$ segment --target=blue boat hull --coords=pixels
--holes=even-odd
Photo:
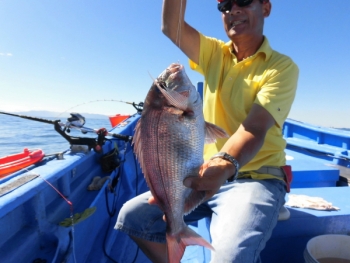
[[[87,153],[66,153],[63,160],[53,159],[24,171],[18,172],[0,182],[0,189],[29,174],[38,174],[38,177],[16,188],[0,197],[0,262],[28,263],[43,260],[47,262],[149,262],[133,241],[126,235],[114,229],[116,218],[121,207],[126,201],[148,190],[139,165],[134,156],[131,144],[112,138],[103,147],[104,154],[113,149],[117,143],[120,153],[121,165],[111,173],[104,173],[100,164],[102,155],[91,151]],[[322,197],[342,210],[330,212],[290,208],[291,216],[288,220],[279,222],[276,227],[262,254],[263,262],[303,262],[303,254],[307,241],[315,236],[323,234],[350,234],[350,214],[350,187],[339,187],[340,166],[347,170],[350,166],[349,157],[350,133],[331,134],[329,140],[322,133],[330,131],[289,120],[285,124],[284,135],[288,143],[286,151],[288,161],[293,167],[294,180],[291,193]],[[95,207],[95,213],[70,228],[58,224],[71,215],[71,207],[43,178],[49,182],[73,204],[73,213],[83,213],[85,209]],[[210,262],[210,252],[201,247],[187,247],[182,262]],[[111,132],[127,135],[131,135],[140,116],[136,113],[122,124],[115,127]],[[99,191],[88,191],[87,188],[95,176],[110,176]],[[190,226],[205,238],[210,240],[208,229],[209,218]],[[113,192],[109,186],[115,177],[119,179]]]

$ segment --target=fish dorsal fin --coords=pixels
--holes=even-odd
[[[205,142],[206,144],[215,143],[217,138],[228,138],[229,136],[223,129],[216,125],[208,122],[205,122]]]
[[[142,152],[143,146],[142,148],[141,123],[142,119],[140,118],[137,123],[135,127],[133,139],[132,144],[134,148],[134,152],[136,156],[136,159],[139,161],[141,169],[143,173],[146,180],[148,186],[151,188],[153,187],[151,183],[152,183],[149,179],[149,174],[148,176],[147,171],[143,158],[143,150]]]
[[[184,95],[177,92],[173,90],[171,90],[161,87],[157,81],[155,81],[155,85],[156,84],[160,91],[171,105],[184,111],[186,111],[188,107],[188,92],[184,92]]]
[[[141,119],[139,119],[136,125],[134,130],[134,134],[132,143],[134,147],[134,150],[136,157],[139,161],[140,162],[142,162],[142,150],[141,133]],[[142,167],[142,164],[141,165]]]

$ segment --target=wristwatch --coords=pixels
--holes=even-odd
[[[230,162],[235,166],[236,170],[234,175],[233,176],[232,181],[236,179],[238,175],[240,166],[238,162],[234,157],[230,155],[225,152],[218,152],[218,153],[214,155],[209,159],[211,160],[217,158],[221,158]]]

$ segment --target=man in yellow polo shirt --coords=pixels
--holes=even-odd
[[[191,68],[203,74],[205,79],[204,92],[204,116],[207,121],[215,124],[226,130],[231,138],[218,140],[216,144],[206,145],[204,155],[205,163],[201,166],[200,177],[188,178],[184,181],[184,185],[206,193],[206,201],[184,218],[186,222],[196,221],[204,217],[211,217],[210,233],[215,250],[211,255],[211,262],[219,263],[230,262],[247,263],[260,262],[260,254],[277,222],[279,212],[284,203],[286,191],[285,174],[283,170],[285,163],[284,151],[286,144],[282,136],[282,126],[289,112],[295,96],[298,74],[298,68],[289,57],[272,50],[267,39],[263,34],[264,19],[270,15],[271,7],[269,0],[218,0],[218,6],[229,41],[225,42],[204,36],[184,21],[186,0],[163,0],[162,31],[189,57]],[[162,220],[162,213],[160,209],[147,203],[150,192],[133,199],[125,204],[119,215],[116,227],[130,235],[152,262],[166,262],[165,232],[166,225]]]
[[[239,172],[257,170],[263,166],[274,166],[279,167],[285,165],[285,156],[284,151],[286,143],[282,136],[282,126],[290,110],[295,95],[298,69],[289,57],[272,50],[265,36],[261,45],[255,54],[238,62],[232,47],[232,40],[227,43],[200,35],[200,59],[197,63],[190,61],[191,68],[203,74],[205,78],[204,101],[204,116],[206,121],[213,123],[223,128],[231,135],[239,131],[240,126],[247,118],[253,106],[262,111],[272,116],[275,123],[266,132],[264,142],[260,149],[252,159],[240,168]],[[218,143],[205,145],[205,153],[204,157],[207,161],[216,153],[220,151],[227,141],[226,139],[218,139]],[[266,176],[260,175],[256,178],[266,178]],[[258,125],[256,120],[253,125]],[[241,129],[246,130],[243,125]]]

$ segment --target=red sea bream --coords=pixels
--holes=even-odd
[[[191,245],[201,245],[213,250],[213,246],[184,224],[183,216],[191,211],[203,201],[204,193],[195,191],[183,185],[183,180],[190,176],[198,176],[200,167],[203,162],[203,150],[205,142],[212,143],[217,138],[228,137],[224,130],[205,121],[202,112],[202,99],[186,74],[183,66],[179,64],[172,64],[162,72],[152,85],[145,100],[142,115],[135,129],[134,144],[134,149],[140,163],[148,185],[157,203],[165,215],[167,224],[166,237],[167,242],[168,262],[180,262],[186,246]]]

